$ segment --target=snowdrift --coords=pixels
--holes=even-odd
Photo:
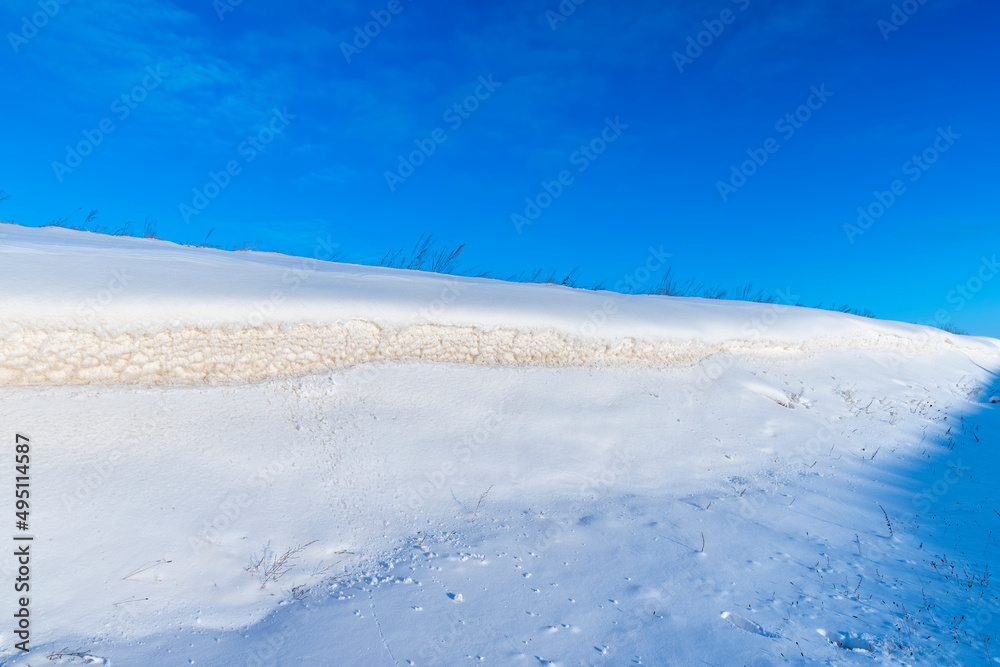
[[[784,305],[635,296],[378,269],[261,253],[230,253],[68,231],[0,226],[0,439],[30,449],[30,496],[21,535],[31,534],[30,653],[19,651],[12,617],[0,625],[0,667],[56,665],[540,665],[982,665],[1000,655],[1000,591],[989,575],[1000,567],[996,481],[1000,468],[1000,341]],[[0,552],[0,584],[11,589],[22,568],[11,547]],[[13,464],[3,482],[14,515]]]
[[[134,383],[147,385],[255,381],[312,374],[371,361],[423,360],[487,365],[536,366],[626,365],[651,367],[694,362],[719,353],[766,355],[854,349],[920,354],[953,348],[985,361],[999,358],[1000,343],[987,339],[956,336],[934,329],[782,305],[627,295],[348,265],[265,253],[193,249],[159,241],[104,236],[60,229],[0,228],[0,280],[5,287],[0,300],[0,385],[13,386]]]

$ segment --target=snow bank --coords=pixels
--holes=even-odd
[[[426,360],[486,365],[580,366],[590,364],[656,366],[692,362],[717,353],[772,354],[847,349],[868,349],[904,353],[924,353],[955,348],[984,361],[1000,358],[999,341],[956,336],[934,329],[781,305],[618,294],[349,265],[264,253],[237,253],[183,247],[164,242],[97,235],[54,228],[5,227],[0,232],[0,280],[7,288],[0,298],[0,386],[106,383],[176,384],[257,380],[305,375],[371,361]]]
[[[786,664],[797,652],[805,664],[975,664],[1000,631],[1000,592],[988,585],[1000,555],[992,541],[1000,432],[998,343],[918,327],[786,306],[619,295],[331,264],[278,256],[188,249],[164,243],[0,226],[0,386],[93,383],[89,386],[0,387],[0,415],[9,443],[30,439],[31,606],[32,654],[19,654],[9,625],[0,625],[0,667],[25,667],[43,662],[127,665],[502,664]],[[0,556],[0,584],[11,587],[21,568],[12,548]],[[367,360],[428,359],[461,363],[383,363],[285,379]],[[260,569],[286,556],[284,571]],[[706,363],[664,368],[721,353]],[[586,367],[524,370],[513,365]]]

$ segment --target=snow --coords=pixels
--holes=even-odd
[[[1000,566],[998,468],[1000,340],[956,336],[922,327],[786,306],[622,295],[323,263],[260,253],[232,253],[58,230],[1,226],[0,236],[0,423],[12,450],[15,431],[32,438],[32,651],[18,653],[11,620],[0,624],[0,664],[56,664],[383,665],[989,664],[999,658],[1000,595],[989,574]],[[11,586],[17,565],[9,548],[0,559],[4,586]]]
[[[617,365],[662,366],[696,361],[722,352],[767,354],[842,349],[924,352],[955,347],[984,360],[997,359],[1000,351],[995,341],[955,336],[938,330],[789,306],[626,295],[338,264],[264,253],[194,249],[163,242],[82,233],[55,228],[37,229],[9,226],[2,232],[0,254],[7,289],[0,301],[3,365],[0,380],[5,385],[240,382],[308,375],[371,361],[429,360],[486,365],[539,365],[546,366]]]

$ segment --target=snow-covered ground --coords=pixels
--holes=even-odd
[[[334,264],[259,253],[229,253],[140,240],[3,225],[0,236],[0,438],[9,444],[3,475],[10,527],[1,562],[6,622],[0,623],[0,664],[221,665],[569,665],[1000,664],[1000,586],[991,579],[1000,564],[1000,397],[1000,341],[783,305],[631,296]],[[14,536],[31,534],[30,654],[17,651]],[[30,531],[15,529],[15,438],[30,437]]]

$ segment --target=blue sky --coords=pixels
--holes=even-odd
[[[1000,336],[1000,272],[991,262],[1000,251],[995,163],[1000,141],[995,33],[1000,7],[987,1],[827,2],[778,3],[759,0],[680,2],[537,0],[475,4],[405,0],[132,2],[4,0],[0,13],[7,136],[0,146],[0,187],[11,197],[0,206],[0,219],[35,225],[99,210],[97,222],[115,230],[127,221],[156,220],[158,236],[177,241],[210,241],[224,246],[257,243],[261,248],[308,256],[329,235],[352,261],[375,262],[389,249],[411,245],[426,231],[448,245],[466,244],[464,265],[501,274],[579,268],[583,283],[613,282],[645,265],[652,248],[670,253],[674,274],[732,289],[748,281],[769,293],[789,289],[802,303],[846,303],[894,320],[925,321],[937,317],[971,333]]]

